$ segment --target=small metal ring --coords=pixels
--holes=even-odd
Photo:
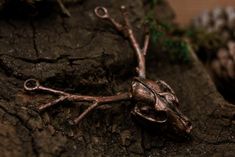
[[[39,81],[35,79],[29,79],[25,81],[24,84],[24,89],[28,91],[32,91],[38,89],[40,85]],[[31,84],[34,86],[31,87],[27,84]]]
[[[95,8],[94,11],[96,15],[100,18],[106,19],[104,18],[109,18],[108,10],[104,7],[101,7],[99,6]],[[98,13],[101,11],[103,13]]]

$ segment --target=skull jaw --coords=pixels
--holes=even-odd
[[[180,112],[178,113],[173,112],[172,110],[168,111],[156,111],[153,107],[149,106],[141,106],[136,105],[131,113],[138,121],[139,122],[146,127],[155,128],[160,127],[160,129],[167,130],[171,135],[175,135],[180,137],[184,137],[189,135],[192,129],[192,126],[190,122],[187,117],[183,116]]]
[[[155,136],[156,135],[157,135],[161,136],[162,132],[167,129],[166,120],[168,119],[164,118],[157,117],[158,115],[152,107],[148,106],[141,106],[143,107],[147,107],[141,110],[140,104],[142,105],[144,104],[138,103],[133,109],[131,112],[132,117],[135,122],[139,127],[144,128],[145,131]]]
[[[137,106],[136,106],[132,112],[133,115],[140,117],[145,120],[150,122],[151,123],[156,124],[161,123],[165,123],[167,120],[167,116],[165,111],[163,111],[155,112],[157,111],[153,109],[148,106],[143,106],[146,108],[142,109]]]

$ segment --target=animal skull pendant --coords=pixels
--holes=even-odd
[[[169,85],[162,81],[161,80],[155,81],[150,80],[138,77],[133,79],[132,86],[132,93],[133,98],[137,103],[132,112],[133,115],[143,120],[151,123],[152,124],[157,124],[168,123],[175,132],[180,133],[184,133],[189,134],[192,128],[192,127],[191,123],[187,117],[182,114],[178,108],[179,104],[179,102],[174,92]]]

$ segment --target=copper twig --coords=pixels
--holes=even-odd
[[[179,103],[177,98],[173,90],[168,84],[163,81],[158,80],[156,81],[146,79],[145,58],[147,51],[149,43],[150,37],[148,33],[145,35],[145,39],[143,48],[141,49],[139,44],[133,32],[130,22],[128,18],[128,14],[125,6],[121,6],[121,9],[125,24],[125,25],[118,24],[118,26],[115,24],[117,23],[109,14],[107,9],[103,7],[95,7],[95,13],[99,18],[106,19],[113,23],[119,32],[120,31],[126,37],[128,37],[131,44],[136,54],[137,58],[138,65],[137,67],[138,77],[132,81],[132,93],[133,99],[137,102],[144,102],[144,106],[143,104],[139,106],[137,104],[132,112],[135,115],[143,120],[153,123],[163,123],[168,122],[171,124],[172,128],[182,133],[190,133],[192,127],[191,123],[187,117],[182,114],[178,108]],[[103,11],[102,15],[97,11]]]
[[[24,86],[25,90],[30,91],[39,90],[49,92],[53,94],[56,94],[61,96],[57,99],[49,103],[42,105],[39,107],[38,108],[39,111],[42,111],[57,104],[58,103],[66,100],[70,101],[85,102],[91,102],[92,104],[91,106],[86,109],[83,113],[74,120],[74,124],[78,124],[83,118],[95,108],[99,105],[111,102],[115,102],[118,101],[131,99],[132,96],[131,93],[127,92],[119,94],[112,96],[93,96],[81,95],[71,94],[61,91],[45,87],[40,85],[39,81],[34,79],[29,79],[25,81]]]
[[[110,16],[107,9],[103,7],[96,7],[94,11],[96,15],[100,18],[109,20],[115,27],[118,31],[122,32],[125,36],[129,38],[131,44],[137,56],[137,60],[138,64],[137,68],[138,76],[132,80],[132,84],[130,92],[127,92],[112,96],[91,96],[71,94],[61,91],[41,86],[37,80],[33,79],[26,80],[24,86],[25,90],[31,91],[36,90],[41,90],[56,94],[61,96],[59,98],[49,103],[42,105],[38,108],[40,111],[45,109],[65,100],[72,101],[88,102],[92,104],[79,116],[73,120],[72,124],[77,124],[89,113],[99,105],[106,103],[109,103],[117,101],[133,99],[138,104],[136,104],[132,113],[134,115],[153,124],[165,123],[168,122],[171,126],[171,128],[179,133],[190,133],[192,127],[191,123],[187,117],[182,114],[178,108],[179,102],[175,94],[175,93],[169,85],[163,81],[159,80],[155,81],[146,79],[145,64],[145,55],[146,55],[149,43],[149,34],[146,34],[143,48],[140,48],[132,29],[128,18],[128,14],[125,5],[121,7],[123,18],[124,16],[125,25],[122,25]]]
[[[149,43],[150,37],[148,33],[147,35],[145,35],[144,48],[142,50],[144,55],[148,54],[147,53],[147,51]]]
[[[110,16],[106,8],[104,7],[96,7],[94,11],[95,11],[96,16],[100,18],[109,20],[116,28],[119,31],[129,38],[130,41],[132,46],[134,49],[137,56],[138,61],[138,65],[136,69],[139,77],[145,78],[146,77],[145,62],[145,55],[146,55],[149,42],[149,37],[148,33],[145,37],[144,47],[141,49],[138,42],[137,41],[132,29],[132,27],[130,23],[128,18],[128,14],[127,10],[125,6],[121,6],[121,10],[124,18],[125,24],[126,25],[122,25],[120,24],[114,19]]]

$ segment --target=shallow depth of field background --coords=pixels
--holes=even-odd
[[[174,10],[176,14],[176,21],[182,25],[186,25],[190,23],[191,18],[199,14],[204,11],[209,9],[209,10],[216,7],[221,7],[230,5],[235,6],[235,0],[168,0],[171,6]]]

